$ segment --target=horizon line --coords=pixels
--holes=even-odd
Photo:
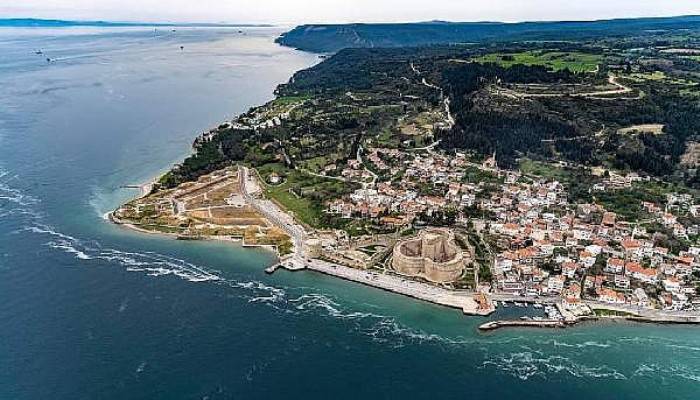
[[[485,24],[513,24],[536,23],[580,23],[625,20],[645,20],[679,18],[700,17],[700,14],[685,14],[675,15],[640,16],[585,19],[549,19],[509,21],[503,20],[446,20],[442,19],[406,21],[366,21],[344,22],[222,22],[201,22],[164,20],[160,21],[113,20],[99,19],[72,19],[25,17],[0,17],[0,22],[15,21],[34,21],[38,23],[51,23],[69,25],[80,25],[87,26],[108,25],[113,27],[144,26],[161,26],[242,27],[279,27],[292,25],[296,26],[311,25],[372,25],[446,23],[458,24],[462,23]]]

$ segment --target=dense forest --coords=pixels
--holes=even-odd
[[[513,23],[480,22],[472,23],[455,23],[438,21],[418,23],[373,24],[317,25],[302,25],[282,35],[277,41],[282,44],[307,51],[322,52],[334,52],[346,48],[410,47],[443,44],[536,41],[575,41],[646,34],[652,34],[661,30],[669,30],[684,31],[690,28],[700,28],[700,17],[694,16],[684,17],[624,19],[583,22],[535,22]]]
[[[205,140],[195,143],[195,153],[163,178],[162,183],[170,187],[235,162],[246,162],[253,166],[280,161],[291,167],[305,167],[353,158],[362,141],[374,138],[386,146],[401,147],[415,142],[414,137],[405,134],[406,120],[425,118],[426,114],[443,108],[443,100],[448,99],[455,125],[447,127],[434,121],[433,139],[441,139],[441,149],[467,151],[484,156],[496,153],[499,166],[515,168],[522,157],[633,171],[668,178],[698,186],[698,167],[679,163],[691,142],[698,142],[700,105],[697,87],[700,82],[700,67],[687,57],[664,51],[676,40],[690,46],[699,40],[696,34],[673,40],[665,33],[654,38],[646,35],[624,39],[619,49],[608,49],[612,39],[562,43],[516,43],[508,44],[344,49],[311,68],[296,73],[288,83],[279,86],[276,93],[281,103],[298,101],[288,119],[273,126],[242,127],[238,124],[224,124]],[[257,120],[277,106],[275,101],[242,115],[242,121]],[[658,131],[635,131],[634,126],[659,126]]]

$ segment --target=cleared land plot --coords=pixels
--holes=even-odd
[[[547,67],[555,71],[567,69],[576,73],[596,71],[597,67],[602,61],[602,56],[594,54],[589,54],[577,52],[541,52],[529,51],[518,53],[508,53],[504,54],[498,53],[488,54],[474,59],[474,61],[481,63],[495,63],[505,67],[510,67],[517,64],[521,64],[530,66],[539,65]]]
[[[660,124],[643,124],[641,125],[636,125],[624,128],[618,130],[617,133],[623,135],[645,134],[647,133],[657,135],[663,134],[663,130],[666,125]]]
[[[681,165],[688,167],[696,167],[700,165],[700,142],[688,142],[685,153],[681,157]]]

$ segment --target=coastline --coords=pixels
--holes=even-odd
[[[418,300],[454,309],[460,309],[465,316],[487,317],[497,310],[493,306],[482,310],[472,296],[478,293],[470,291],[456,292],[393,275],[382,274],[372,271],[356,269],[316,259],[306,261],[305,265],[285,264],[293,255],[280,256],[275,246],[246,244],[244,239],[215,236],[202,236],[190,240],[212,240],[224,242],[238,242],[242,247],[261,248],[274,253],[278,261],[264,269],[268,273],[272,273],[280,267],[292,272],[304,270],[319,273]],[[506,328],[569,328],[584,322],[603,322],[613,320],[622,320],[631,322],[664,325],[700,325],[700,316],[664,315],[662,310],[638,310],[641,311],[656,312],[657,315],[632,314],[625,316],[609,316],[589,315],[567,320],[543,320],[539,321],[501,320],[489,321],[479,326],[479,330],[490,331]],[[105,217],[112,223],[142,233],[153,235],[163,235],[177,240],[180,235],[172,233],[150,231],[120,220],[110,212]],[[594,302],[584,302],[593,309],[603,309],[630,313],[630,310],[621,310],[613,305],[607,305]]]
[[[308,262],[305,269],[316,272],[380,289],[397,294],[443,306],[462,310],[463,314],[471,316],[488,316],[496,310],[492,307],[482,308],[474,298],[477,293],[472,291],[453,291],[388,274],[383,274],[373,271],[356,269],[320,260],[315,259]]]
[[[581,301],[592,310],[599,309],[618,311],[623,315],[608,316],[599,315],[576,316],[564,309],[561,298],[539,299],[529,300],[525,298],[505,295],[501,293],[482,294],[472,291],[451,290],[391,274],[381,274],[374,271],[349,267],[316,259],[310,259],[305,256],[304,242],[311,228],[298,219],[274,198],[260,197],[260,187],[265,184],[256,169],[249,175],[249,168],[239,165],[241,192],[247,204],[255,208],[272,224],[282,229],[288,234],[293,244],[293,253],[281,256],[277,247],[273,245],[245,243],[245,237],[219,236],[189,236],[185,234],[149,230],[117,218],[113,211],[106,214],[106,218],[113,223],[141,233],[160,235],[181,240],[213,240],[225,242],[240,242],[242,247],[261,247],[276,254],[277,262],[264,270],[270,274],[280,267],[292,271],[309,270],[442,306],[459,309],[466,315],[487,316],[496,311],[492,301],[504,301],[529,302],[542,301],[556,305],[560,309],[561,319],[530,321],[515,320],[491,321],[483,325],[485,331],[507,326],[522,327],[568,327],[583,321],[596,321],[614,318],[644,323],[673,324],[700,324],[700,316],[690,316],[674,315],[671,311],[648,309],[632,310],[610,304],[603,304],[587,300]],[[147,197],[158,183],[159,176],[147,182],[137,185],[121,186],[139,190],[139,198]],[[474,299],[478,296],[482,296],[483,305]],[[249,185],[254,187],[250,191]]]
[[[487,317],[495,311],[492,301],[496,299],[503,301],[504,297],[500,294],[486,295],[487,307],[481,307],[474,297],[478,293],[471,291],[454,291],[388,274],[380,274],[374,271],[356,269],[316,259],[305,259],[301,250],[302,243],[295,244],[295,252],[281,257],[276,246],[268,245],[246,244],[244,238],[209,236],[185,237],[177,233],[159,232],[145,229],[117,218],[113,211],[105,214],[105,218],[112,223],[140,233],[163,236],[178,240],[211,240],[225,242],[237,242],[243,247],[256,247],[265,249],[275,254],[276,262],[265,268],[265,273],[272,273],[280,267],[292,271],[308,270],[352,282],[445,307],[462,310],[463,315]],[[491,331],[503,328],[566,328],[574,326],[581,322],[603,322],[607,320],[623,320],[632,322],[665,325],[700,325],[700,316],[691,316],[673,315],[661,310],[630,309],[589,301],[584,301],[592,310],[601,309],[622,312],[630,315],[618,316],[609,316],[591,315],[574,317],[570,316],[561,320],[501,320],[489,321],[479,326],[480,331]],[[146,197],[151,193],[158,177],[139,185],[122,186],[126,188],[139,189],[138,198]],[[284,214],[288,220],[298,224],[295,218],[285,211],[275,201],[269,201],[276,214]],[[533,302],[537,299],[528,299],[513,297],[512,301]],[[245,184],[243,185],[251,205],[256,205],[256,201],[248,194]],[[245,181],[255,178],[247,173],[247,167],[244,171]],[[272,221],[274,224],[283,226],[290,222]],[[558,305],[557,299],[544,300]]]
[[[151,235],[155,235],[167,237],[177,240],[205,240],[240,243],[241,247],[248,248],[262,248],[275,254],[279,262],[285,256],[280,256],[276,246],[270,245],[252,244],[246,243],[244,238],[238,238],[227,236],[199,236],[195,238],[184,238],[181,234],[162,232],[157,232],[141,228],[136,225],[119,220],[111,211],[104,215],[108,221],[114,224],[137,232]]]

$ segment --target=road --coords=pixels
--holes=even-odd
[[[571,97],[590,98],[600,100],[615,100],[619,99],[632,100],[637,100],[643,98],[643,94],[640,90],[638,97],[600,97],[602,96],[621,95],[633,92],[633,89],[618,82],[616,76],[611,74],[608,79],[608,83],[616,87],[616,89],[581,93],[526,93],[511,89],[503,88],[499,88],[497,93],[505,96],[517,99],[528,98],[550,98],[563,97],[567,96]],[[528,85],[520,85],[524,87]]]
[[[308,262],[307,269],[374,287],[437,304],[462,310],[463,313],[470,315],[489,315],[493,310],[482,310],[474,299],[474,291],[454,291],[428,284],[415,281],[395,275],[364,270],[334,264],[324,261],[315,259]]]
[[[440,95],[443,100],[444,111],[446,116],[446,121],[450,130],[455,125],[455,121],[451,113],[450,106],[450,101],[449,96],[445,96],[444,91],[442,88],[434,84],[428,82],[425,78],[421,78],[421,83],[425,86],[440,92]],[[410,65],[411,70],[418,76],[420,77],[421,73],[415,66],[412,61]]]
[[[306,235],[304,228],[297,224],[291,216],[283,211],[272,201],[258,198],[249,191],[249,186],[255,178],[250,175],[247,167],[239,166],[239,172],[240,192],[248,203],[267,218],[271,223],[280,228],[288,234],[292,240],[294,247],[293,253],[286,262],[290,263],[291,269],[300,269],[304,267],[304,258],[303,245],[305,241]]]

